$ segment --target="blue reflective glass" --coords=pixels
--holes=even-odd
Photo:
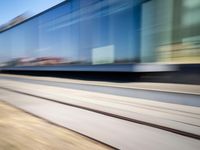
[[[10,58],[52,58],[54,57],[63,59],[65,63],[87,64],[110,63],[129,63],[138,61],[139,57],[139,47],[140,39],[139,35],[140,21],[140,5],[134,5],[133,0],[83,0],[85,1],[77,0],[71,0],[45,12],[1,34],[7,34],[7,36],[2,36],[1,43],[3,41],[4,45],[1,48],[5,47],[10,53]]]

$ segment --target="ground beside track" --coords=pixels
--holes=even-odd
[[[91,149],[98,150],[102,150],[111,149],[111,148],[90,139],[71,131],[51,124],[41,119],[37,118],[17,109],[10,106],[4,103],[0,102],[0,150],[33,150],[37,149],[48,150],[66,150],[64,149],[71,150],[87,150]]]

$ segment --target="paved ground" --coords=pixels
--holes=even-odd
[[[122,83],[104,82],[88,81],[78,80],[66,79],[54,78],[34,77],[28,76],[10,75],[0,74],[0,80],[10,80],[23,82],[28,83],[38,84],[51,86],[58,87],[74,89],[94,92],[105,93],[109,94],[129,97],[147,99],[155,101],[157,101],[169,103],[180,104],[200,107],[200,85],[189,85],[179,84],[145,83]]]
[[[89,111],[76,108],[53,102],[44,100],[42,99],[20,94],[2,90],[0,90],[0,97],[8,103],[9,103],[36,115],[49,120],[55,123],[66,127],[93,138],[98,139],[98,140],[122,150],[139,150],[143,149],[154,150],[167,150],[171,149],[182,150],[199,150],[200,145],[200,141],[198,140],[172,133],[158,129],[119,119],[103,115]]]
[[[135,89],[147,90],[156,91],[161,91],[178,93],[182,93],[195,94],[200,95],[200,85],[184,84],[163,83],[142,82],[128,82],[122,83],[112,82],[94,81],[83,80],[62,78],[50,77],[42,77],[34,76],[18,75],[4,74],[0,74],[0,77],[3,79],[11,79],[31,82],[33,80],[38,83],[40,82],[43,83],[47,83],[42,81],[54,82],[55,84],[56,82],[61,83],[72,83],[80,85],[90,85],[95,86],[114,87],[122,88]]]
[[[159,102],[146,99],[133,98],[115,95],[101,93],[85,91],[86,90],[78,90],[54,86],[44,85],[35,83],[31,83],[15,81],[6,79],[0,81],[0,89],[1,87],[20,92],[30,95],[30,94],[37,97],[41,97],[55,101],[65,103],[97,110],[118,115],[155,124],[191,133],[200,135],[200,111],[199,107],[197,107],[182,105],[166,103]],[[6,97],[3,91],[1,95]],[[192,100],[187,98],[186,100],[188,101]],[[183,95],[178,98],[182,99]],[[170,101],[170,95],[168,98]]]
[[[8,105],[4,103],[0,102],[0,149],[3,150],[67,150],[101,150],[112,149],[108,147],[90,139],[82,136],[76,133],[71,131],[51,124],[41,119],[39,119],[19,110]]]
[[[109,86],[95,85],[86,85],[81,83],[74,83],[55,81],[44,78],[45,79],[32,79],[32,77],[8,77],[2,76],[0,80],[0,99],[15,106],[60,125],[66,127],[113,146],[119,149],[130,150],[134,149],[135,150],[145,149],[152,150],[166,150],[170,149],[183,150],[198,150],[200,146],[200,141],[198,140],[156,128],[121,119],[111,116],[104,115],[98,112],[80,108],[85,107],[134,119],[148,122],[176,129],[200,136],[200,110],[197,104],[199,103],[199,94],[183,92],[182,93],[161,91],[136,89]],[[137,95],[142,96],[146,96],[146,98],[137,98]],[[152,99],[151,95],[157,95],[156,99]],[[177,101],[178,98],[179,103],[170,103],[170,101]],[[133,94],[130,96],[125,96],[125,91],[129,94]],[[169,102],[163,101],[163,97]],[[188,103],[195,106],[185,105]],[[81,107],[74,107],[75,105]]]

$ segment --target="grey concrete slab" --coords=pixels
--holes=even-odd
[[[154,150],[167,150],[171,149],[178,150],[198,150],[200,146],[200,141],[190,138],[147,126],[137,124],[99,114],[85,110],[83,110],[52,102],[16,93],[10,92],[4,90],[0,90],[0,99],[5,101],[20,108],[58,124],[87,135],[94,138],[104,142],[120,149],[129,150],[139,150],[143,149]]]
[[[155,101],[159,101],[161,102],[178,104],[187,105],[191,106],[200,107],[200,96],[198,95],[189,94],[177,93],[167,92],[157,91],[153,91],[138,89],[121,88],[117,87],[101,86],[94,85],[73,83],[60,82],[41,80],[36,80],[25,78],[12,77],[0,76],[0,79],[6,79],[23,82],[27,83],[31,83],[45,85],[60,87],[67,88],[82,90],[96,92],[104,93],[122,96],[137,98],[147,99]]]
[[[0,80],[0,88],[5,88],[8,90],[14,91],[18,93],[22,93],[26,95],[31,95],[34,97],[38,97],[61,103],[72,106],[84,107],[88,109],[91,109],[109,113],[115,115],[123,117],[128,117],[128,118],[142,121],[170,128],[196,135],[200,135],[200,111],[199,107],[195,107],[183,105],[165,103],[147,100],[143,99],[139,99],[126,97],[107,94],[91,92],[81,90],[77,90],[58,87],[29,83],[20,82],[9,80]]]

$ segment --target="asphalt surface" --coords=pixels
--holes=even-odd
[[[109,94],[123,96],[135,98],[147,99],[150,100],[176,104],[187,105],[191,106],[200,107],[200,96],[198,95],[188,94],[178,93],[166,92],[158,91],[154,91],[138,89],[132,89],[115,87],[99,86],[95,85],[91,85],[72,83],[67,83],[51,81],[37,80],[29,79],[25,78],[9,77],[1,76],[0,79],[7,79],[15,81],[19,81],[21,82],[38,84],[66,88],[82,90],[96,92]]]

